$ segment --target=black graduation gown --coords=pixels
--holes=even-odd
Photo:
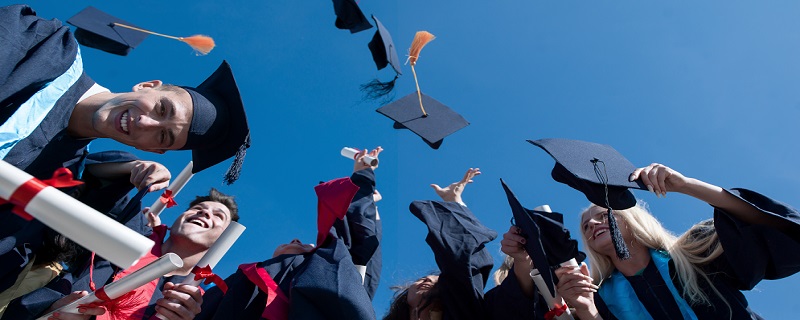
[[[360,188],[353,199],[343,220],[337,220],[334,225],[343,242],[348,248],[354,264],[366,267],[364,286],[372,300],[379,284],[382,263],[379,243],[382,236],[382,227],[381,222],[378,218],[377,208],[373,196],[375,189],[375,172],[371,169],[365,169],[352,173],[350,180]]]
[[[443,319],[487,319],[492,312],[484,300],[484,288],[493,266],[493,260],[485,244],[496,238],[497,233],[481,224],[468,208],[454,202],[430,201],[413,201],[410,206],[410,211],[428,227],[426,241],[433,251],[440,273],[438,283]]]
[[[5,123],[17,109],[35,93],[74,65],[78,51],[78,46],[69,29],[57,20],[45,20],[37,17],[32,9],[22,4],[0,8],[0,61],[0,123]],[[76,140],[65,133],[69,117],[78,100],[94,83],[84,72],[77,79],[57,100],[52,109],[30,135],[17,142],[2,159],[40,179],[48,179],[56,168],[67,167],[77,174],[80,170],[86,147],[91,140]],[[3,222],[0,226],[0,290],[4,290],[13,284],[22,267],[41,246],[38,236],[44,227],[39,221],[28,222],[11,213],[11,205],[0,205],[0,218]]]
[[[750,290],[763,279],[779,279],[792,275],[800,270],[800,214],[794,208],[747,189],[733,189],[728,192],[760,209],[766,215],[781,217],[787,229],[792,230],[790,235],[766,226],[746,224],[729,215],[719,208],[714,209],[714,224],[724,251],[723,255],[702,268],[730,306],[730,311],[722,300],[701,280],[701,287],[711,301],[711,306],[695,305],[691,307],[698,319],[761,319],[756,313],[749,309],[747,301],[740,290]],[[626,277],[635,291],[636,295],[654,319],[681,319],[681,314],[676,303],[671,295],[652,260],[641,275]],[[617,319],[610,311],[599,295],[595,294],[595,302],[603,319]],[[669,270],[674,285],[678,292],[682,292],[682,287],[676,273],[674,264],[670,259]]]
[[[290,297],[288,319],[376,319],[371,299],[378,284],[380,273],[379,241],[381,236],[380,221],[376,219],[377,212],[372,194],[375,189],[375,176],[372,168],[354,172],[350,179],[359,189],[351,202],[344,219],[335,221],[328,242],[311,253],[300,255],[283,255],[255,264],[257,268],[265,270],[286,297]],[[219,288],[213,287],[204,294],[201,313],[194,319],[261,319],[269,295],[255,285],[243,271],[245,264],[234,274],[225,279],[228,289],[224,296]],[[355,264],[366,265],[367,269],[364,286]]]

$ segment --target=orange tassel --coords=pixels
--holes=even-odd
[[[180,38],[180,40],[188,44],[201,55],[205,55],[212,51],[215,46],[214,40],[211,37],[203,35],[195,35],[190,37]]]
[[[414,40],[413,38],[412,44],[409,50],[409,61],[413,67],[420,56],[419,55],[422,49],[426,44],[435,39],[434,35],[426,31],[418,31],[415,35]]]
[[[178,40],[188,44],[200,55],[205,55],[212,51],[215,46],[214,40],[211,37],[203,35],[196,35],[188,37],[177,37],[164,34],[158,33],[143,29],[119,23],[114,23],[115,26],[123,27],[145,33],[168,38]]]

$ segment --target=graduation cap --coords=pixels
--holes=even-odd
[[[352,34],[372,28],[372,26],[362,12],[355,0],[333,0],[334,10],[337,17],[335,22],[335,26],[340,29],[348,29]]]
[[[395,121],[394,126],[395,129],[408,129],[421,137],[432,149],[438,149],[441,145],[445,137],[469,125],[469,122],[460,115],[442,103],[427,95],[415,92],[378,109],[376,111],[386,116]],[[422,112],[419,107],[420,101],[424,104],[426,113]]]
[[[564,139],[542,139],[529,142],[541,148],[550,154],[557,162],[550,175],[557,181],[566,184],[575,189],[582,192],[591,203],[608,209],[609,228],[617,256],[621,259],[629,259],[629,253],[617,226],[612,210],[622,210],[630,208],[636,205],[636,199],[628,188],[647,190],[646,186],[639,180],[629,182],[628,177],[637,168],[611,146],[583,141]]]
[[[123,20],[110,15],[96,8],[89,6],[66,21],[78,28],[74,34],[77,41],[84,46],[95,48],[110,53],[125,56],[138,45],[150,34],[181,41],[187,43],[199,54],[208,54],[215,46],[213,39],[203,35],[196,35],[188,37],[178,37],[157,33],[143,29]]]
[[[400,62],[390,33],[373,14],[372,17],[377,27],[377,30],[368,45],[374,61],[378,70],[384,69],[386,66],[391,65],[395,72],[395,76],[392,81],[385,82],[375,79],[368,83],[361,86],[362,91],[364,91],[367,99],[376,99],[388,95],[393,89],[396,81],[402,73],[400,66]]]
[[[192,99],[193,109],[193,115],[186,144],[180,149],[192,151],[193,166],[192,173],[196,173],[219,163],[231,157],[236,157],[225,175],[224,180],[227,184],[231,184],[238,179],[246,151],[250,146],[250,132],[241,96],[230,66],[227,61],[223,61],[216,71],[197,87],[182,87],[189,92]]]

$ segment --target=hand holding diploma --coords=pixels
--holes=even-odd
[[[364,153],[365,155],[361,156],[361,162],[367,167],[377,167],[379,162],[378,158],[378,154],[383,150],[381,147],[378,147],[368,154],[364,151],[353,148],[346,147],[341,150],[341,155],[347,158],[357,160],[360,154]]]
[[[150,208],[150,212],[156,216],[160,215],[165,207],[170,207],[176,204],[173,198],[177,195],[193,176],[192,171],[193,167],[193,163],[191,160],[187,165],[166,189],[160,198],[156,200]]]

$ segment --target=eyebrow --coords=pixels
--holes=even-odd
[[[166,99],[166,104],[170,107],[168,108],[169,110],[168,119],[173,119],[175,115],[175,105],[168,99]],[[175,136],[173,131],[171,128],[167,130],[167,134],[169,141],[167,148],[171,148],[174,145],[175,141]]]

